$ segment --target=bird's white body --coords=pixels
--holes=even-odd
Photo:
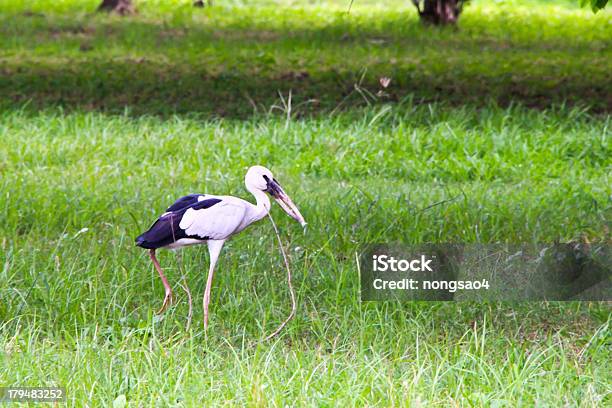
[[[179,226],[187,235],[200,237],[209,240],[226,240],[233,235],[239,233],[253,223],[261,219],[267,215],[271,207],[269,198],[262,192],[256,193],[257,205],[253,204],[240,198],[232,196],[202,195],[202,200],[209,199],[217,199],[221,202],[208,208],[198,209],[187,209],[181,219]],[[194,238],[182,238],[168,245],[170,249],[207,242]]]

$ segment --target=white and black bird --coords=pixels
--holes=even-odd
[[[250,225],[263,218],[269,213],[271,206],[268,194],[273,197],[283,210],[303,226],[307,224],[298,209],[273,176],[270,170],[262,166],[252,166],[247,172],[245,178],[246,189],[255,197],[256,205],[237,197],[202,194],[191,194],[180,198],[166,210],[148,230],[136,238],[136,245],[148,249],[150,257],[164,284],[165,294],[163,304],[158,313],[162,313],[172,300],[172,290],[155,255],[155,251],[160,248],[169,248],[174,249],[197,244],[207,243],[210,256],[210,266],[203,300],[204,314],[204,327],[208,327],[208,308],[215,265],[224,243],[227,239],[243,230]]]

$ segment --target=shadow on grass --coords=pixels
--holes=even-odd
[[[604,41],[587,41],[568,37],[569,33],[531,38],[529,32],[513,31],[491,35],[478,21],[460,30],[442,30],[423,27],[414,20],[407,24],[399,17],[358,25],[342,21],[318,27],[281,25],[266,27],[259,22],[199,25],[185,22],[174,23],[96,18],[74,20],[22,14],[0,30],[9,40],[0,49],[3,55],[0,67],[0,109],[26,105],[36,110],[52,106],[114,112],[129,111],[134,114],[161,114],[197,112],[213,116],[240,118],[275,110],[301,115],[321,113],[358,106],[399,101],[408,97],[417,101],[483,105],[492,102],[502,105],[516,103],[539,109],[562,103],[591,106],[594,113],[612,111],[609,44]],[[381,78],[391,79],[388,88],[381,85]]]

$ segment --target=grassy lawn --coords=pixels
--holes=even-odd
[[[410,96],[426,102],[440,100],[459,104],[492,100],[505,105],[513,101],[540,108],[556,103],[588,104],[599,112],[612,110],[612,64],[611,13],[577,9],[573,0],[546,5],[536,2],[478,2],[466,9],[458,31],[422,27],[409,1],[380,2],[357,0],[348,15],[348,1],[302,5],[260,1],[248,6],[224,1],[208,9],[193,9],[188,2],[142,2],[139,15],[128,20],[91,15],[98,1],[64,1],[26,2],[0,6],[0,106],[26,102],[36,107],[56,104],[122,112],[126,104],[136,113],[205,111],[218,116],[242,116],[267,112],[273,104],[282,105],[279,94],[287,98],[290,90],[295,114],[382,102],[401,101]],[[382,76],[393,79],[389,88],[382,90],[378,82]]]
[[[569,2],[475,2],[466,9],[458,30],[421,27],[409,2],[356,1],[347,15],[348,2],[217,2],[213,8],[195,9],[170,1],[140,2],[137,17],[94,16],[95,0],[0,3],[0,354],[0,385],[63,385],[68,391],[68,406],[120,404],[123,395],[130,406],[274,405],[353,406],[605,406],[612,401],[610,304],[594,302],[502,303],[361,303],[355,257],[367,242],[496,242],[609,241],[612,211],[610,128],[612,53],[611,12],[590,13]],[[250,199],[242,183],[247,167],[258,162],[272,169],[309,222],[306,234],[276,206],[272,212],[289,247],[299,305],[297,316],[277,340],[259,343],[290,311],[285,274],[271,226],[266,219],[228,242],[222,254],[212,290],[211,327],[203,332],[201,302],[209,259],[203,246],[160,255],[178,300],[161,318],[154,314],[163,299],[163,287],[144,252],[132,242],[176,197],[193,192],[232,194]],[[194,325],[186,331],[187,300],[179,285],[183,271],[195,296]],[[392,78],[388,89],[379,84],[380,77]]]

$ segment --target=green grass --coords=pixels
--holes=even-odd
[[[458,30],[422,27],[409,1],[380,3],[357,1],[347,15],[348,2],[318,3],[289,7],[269,1],[248,6],[224,1],[212,8],[194,9],[187,3],[142,4],[139,16],[126,18],[91,15],[98,0],[81,2],[18,2],[0,7],[0,106],[26,102],[37,108],[52,105],[120,112],[127,106],[136,113],[204,112],[218,116],[244,116],[268,111],[273,104],[279,104],[279,92],[286,98],[291,90],[295,115],[383,102],[400,101],[409,96],[426,101],[442,100],[456,104],[496,102],[503,105],[518,101],[529,106],[545,108],[554,103],[586,104],[599,111],[610,111],[612,103],[609,90],[612,86],[612,40],[610,29],[612,12],[603,11],[594,16],[590,11],[569,7],[567,2],[553,2],[549,5],[533,2],[478,2],[467,7]],[[382,76],[393,79],[389,88],[382,90],[378,82]]]
[[[62,385],[68,389],[68,406],[108,405],[123,394],[130,406],[274,405],[353,406],[603,406],[611,404],[610,304],[593,302],[539,303],[361,303],[355,257],[366,242],[497,242],[608,241],[612,208],[609,96],[610,56],[609,11],[593,16],[568,2],[504,4],[477,2],[467,8],[458,31],[421,28],[407,2],[395,14],[381,3],[357,2],[347,17],[344,3],[314,3],[286,8],[271,2],[248,6],[232,2],[201,11],[168,3],[141,5],[138,17],[89,16],[95,1],[0,4],[0,215],[0,385]],[[161,318],[153,314],[162,302],[163,288],[146,255],[133,241],[176,197],[193,191],[248,196],[242,184],[247,167],[257,162],[270,167],[310,223],[306,234],[276,207],[272,211],[289,247],[299,305],[297,316],[275,342],[257,344],[282,321],[290,309],[285,274],[270,224],[265,220],[231,240],[224,249],[213,284],[210,332],[203,333],[201,301],[208,263],[205,247],[185,249],[180,264],[171,251],[159,254],[179,301]],[[196,300],[193,327],[185,331],[187,305],[179,285],[182,265]],[[383,75],[392,76],[392,86],[378,97],[377,79]],[[453,197],[457,199],[426,209],[430,205]],[[286,103],[292,90],[291,114]]]

